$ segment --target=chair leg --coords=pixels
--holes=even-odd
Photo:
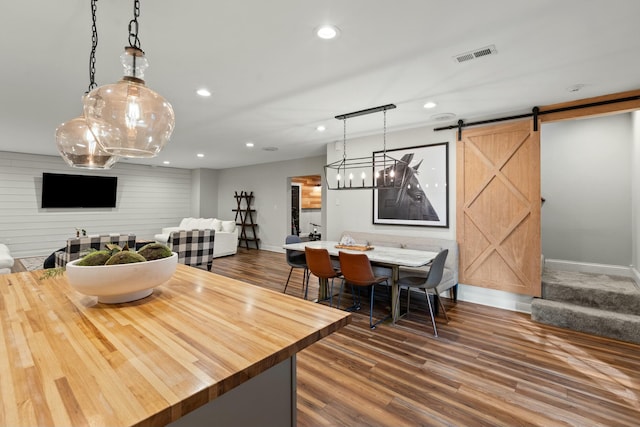
[[[361,288],[359,285],[357,288],[357,302],[354,301],[354,309],[355,311],[359,311],[361,308]],[[353,285],[352,288],[352,294],[354,293],[353,290]]]
[[[343,289],[345,282],[344,277],[341,282],[338,298],[338,301],[337,308],[340,309],[341,297],[343,290]]]
[[[438,337],[436,324],[434,316],[433,311],[432,305],[430,300],[428,291],[425,288],[424,290],[427,301],[429,309],[429,312],[431,319],[434,331],[434,336],[437,337],[437,335]]]
[[[351,307],[348,307],[344,309],[347,311],[352,311],[350,312],[359,311],[361,308],[361,287],[359,286],[355,287],[355,290],[353,285],[351,285],[352,299],[353,303]]]
[[[304,298],[306,301],[308,294],[309,278],[310,272],[306,267],[303,272],[303,285],[302,283],[304,294]]]
[[[371,329],[375,329],[377,325],[386,320],[390,318],[391,316],[390,314],[378,320],[374,323],[373,322],[374,297],[375,284],[371,285],[370,292],[371,296],[370,307],[370,327]]]
[[[336,278],[331,278],[330,293],[329,297],[330,303],[330,307],[332,307],[332,303],[334,291],[334,279]],[[342,288],[341,286],[341,288],[340,291]]]
[[[374,296],[374,290],[375,286],[373,284],[370,289],[370,295],[371,293],[370,302],[370,311],[369,315],[370,321],[370,329],[375,329],[376,325],[373,324],[373,316]]]
[[[286,293],[286,290],[292,273],[293,269],[293,267],[291,267],[290,270],[287,281],[286,282],[285,287],[283,291],[283,293]]]
[[[457,284],[451,288],[450,289],[450,296],[454,302],[457,302],[458,286],[458,284]]]
[[[446,322],[448,323],[449,321],[445,308],[442,301],[442,298],[438,298],[438,300],[440,307],[441,308],[445,318]]]

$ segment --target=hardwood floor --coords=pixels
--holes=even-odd
[[[584,426],[640,426],[640,346],[628,343],[574,332],[532,322],[529,315],[463,302],[454,303],[444,298],[450,321],[447,325],[441,316],[437,318],[439,338],[433,337],[425,306],[413,308],[412,297],[412,313],[396,325],[382,324],[372,331],[368,326],[368,307],[352,315],[352,324],[298,353],[298,426],[315,426],[511,426],[528,425],[551,426],[569,425]],[[282,292],[289,270],[284,254],[263,251],[240,249],[238,255],[214,259],[213,272]],[[301,296],[302,271],[294,269],[287,293],[297,297]],[[374,313],[383,316],[385,307],[383,298]],[[317,280],[313,280],[308,295],[317,295]]]

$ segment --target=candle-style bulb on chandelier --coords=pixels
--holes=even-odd
[[[122,157],[141,158],[156,157],[169,140],[175,125],[175,116],[171,104],[160,95],[145,85],[144,74],[148,62],[140,45],[138,34],[140,7],[139,0],[134,0],[134,17],[129,23],[129,45],[120,57],[124,70],[124,76],[117,83],[99,87],[91,91],[84,100],[84,112],[87,122],[93,131],[98,142],[106,152]]]
[[[62,124],[56,128],[55,135],[57,148],[61,156],[69,166],[78,168],[91,169],[109,169],[117,162],[117,156],[111,154],[105,151],[97,142],[92,132],[89,128],[86,120],[84,114],[83,114]],[[90,55],[90,64],[89,71],[90,83],[84,97],[93,89],[96,87],[95,78],[95,64],[96,60],[95,55],[98,41],[98,37],[96,21],[96,0],[91,0],[92,26],[92,47]]]
[[[339,120],[343,120],[343,159],[324,165],[325,181],[329,190],[344,190],[390,188],[401,186],[401,180],[395,177],[395,170],[404,162],[387,155],[386,146],[386,111],[397,108],[393,103],[381,106],[336,116],[334,117]],[[369,114],[383,111],[383,151],[373,152],[370,157],[363,157],[349,158],[347,154],[346,133],[346,122],[348,118]]]

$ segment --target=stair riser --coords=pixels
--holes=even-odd
[[[575,308],[568,304],[555,304],[552,306],[545,304],[544,300],[533,301],[531,308],[531,317],[534,321],[582,332],[640,344],[640,316],[620,315],[616,313],[604,312],[596,314],[581,312],[579,307]]]
[[[629,314],[640,315],[640,292],[632,295],[604,290],[592,290],[578,289],[556,283],[546,284],[543,281],[542,288],[542,297],[547,300],[551,300],[565,302],[577,305],[611,311],[618,313],[625,313]]]

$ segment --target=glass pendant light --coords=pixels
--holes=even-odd
[[[109,169],[117,162],[117,157],[105,151],[98,145],[94,136],[87,124],[84,114],[61,124],[55,131],[56,143],[59,153],[68,165],[78,168],[93,169]],[[95,80],[95,54],[98,39],[97,35],[96,16],[96,0],[91,0],[92,18],[92,48],[90,56],[90,82],[87,93],[91,90],[96,87]]]
[[[145,86],[144,73],[148,63],[140,46],[138,35],[139,0],[134,0],[134,18],[129,24],[129,45],[121,56],[121,61],[124,67],[124,76],[119,82],[99,87],[91,91],[84,100],[84,112],[87,122],[101,147],[108,153],[122,157],[143,158],[155,157],[170,139],[175,123],[175,117],[171,104],[158,94]]]
[[[56,130],[56,141],[58,150],[66,163],[73,167],[89,169],[110,169],[116,162],[118,158],[103,150],[97,142],[93,134],[88,127],[83,113],[79,116],[60,125]]]

